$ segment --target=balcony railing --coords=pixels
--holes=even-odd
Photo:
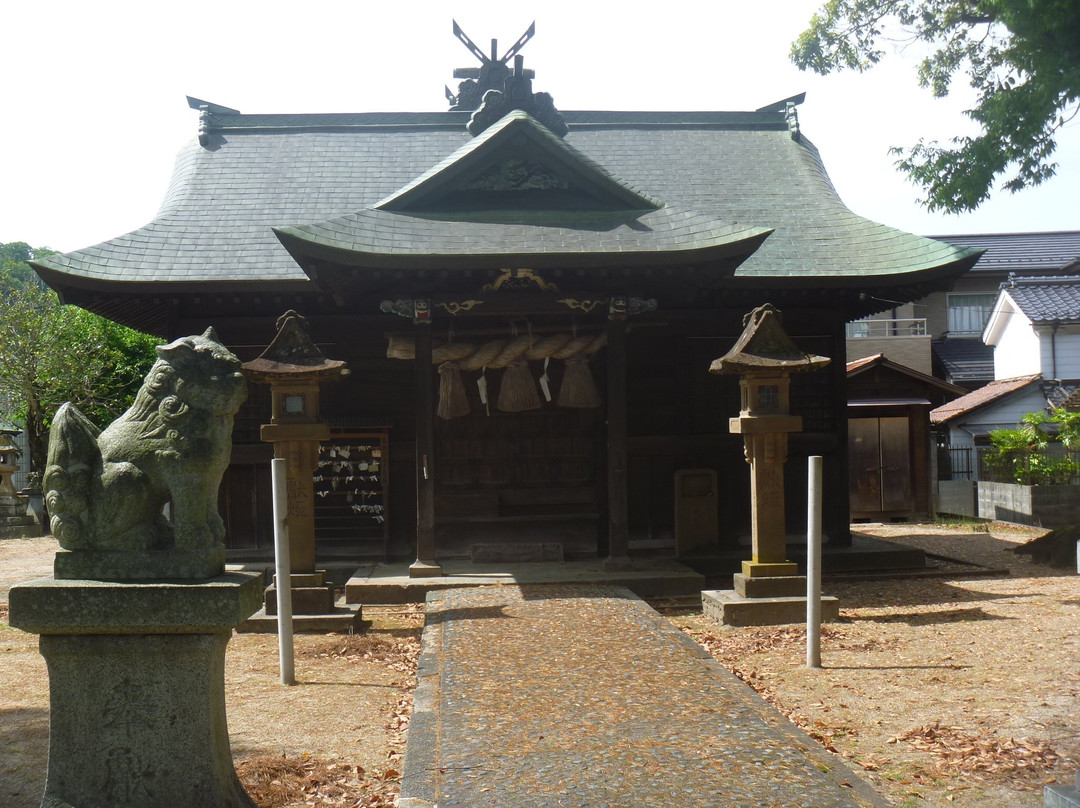
[[[926,318],[893,318],[889,319],[868,319],[851,322],[846,325],[846,335],[848,339],[905,337],[918,337],[927,335]]]

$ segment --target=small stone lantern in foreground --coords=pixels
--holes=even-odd
[[[751,469],[752,558],[742,562],[742,571],[734,576],[735,594],[744,599],[804,598],[797,604],[800,611],[805,609],[806,579],[797,575],[797,565],[787,558],[785,514],[784,467],[787,457],[788,433],[802,431],[802,418],[790,412],[790,374],[818,370],[830,362],[830,358],[807,354],[796,347],[782,327],[780,313],[771,305],[767,304],[753,310],[744,319],[744,331],[730,351],[712,363],[710,373],[740,375],[741,401],[740,414],[729,421],[730,432],[743,435],[746,459]],[[723,620],[729,624],[765,624],[788,621],[784,619],[770,619],[763,614],[751,619]]]
[[[27,496],[16,491],[11,478],[19,468],[18,461],[21,451],[12,439],[13,431],[0,427],[0,539],[34,536],[41,535],[41,527],[36,518],[27,512]]]
[[[326,573],[316,569],[313,475],[317,467],[320,442],[330,439],[330,426],[319,418],[319,386],[321,382],[338,380],[349,372],[343,361],[326,359],[309,337],[307,321],[291,309],[277,320],[278,334],[260,357],[243,365],[244,374],[253,382],[270,384],[272,399],[271,423],[261,426],[261,440],[273,443],[275,456],[286,460],[292,601],[294,614],[319,615],[334,612],[334,587],[326,584]],[[276,592],[272,586],[265,593],[266,615],[276,614]]]
[[[12,477],[18,469],[17,458],[21,452],[7,431],[0,431],[0,517],[11,517],[25,515],[26,503],[18,494],[12,482]]]

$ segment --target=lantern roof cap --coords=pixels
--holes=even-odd
[[[268,381],[272,379],[300,379],[335,380],[349,372],[344,361],[327,359],[312,340],[309,331],[308,321],[292,309],[280,316],[276,323],[277,333],[273,340],[260,356],[254,360],[244,363],[242,367],[246,374],[255,381]]]
[[[710,364],[710,372],[721,374],[740,374],[770,371],[778,371],[787,373],[817,370],[827,365],[831,360],[827,357],[808,354],[797,347],[783,328],[781,314],[772,304],[765,304],[754,309],[743,318],[744,330],[730,351]]]

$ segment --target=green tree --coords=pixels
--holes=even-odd
[[[1080,466],[1069,457],[1054,457],[1047,453],[1048,446],[1055,441],[1070,451],[1080,447],[1080,413],[1070,412],[1062,408],[1054,408],[1050,413],[1036,412],[1025,414],[1017,428],[993,430],[989,435],[994,449],[985,459],[989,469],[1002,477],[1023,485],[1067,484],[1080,473]],[[1056,434],[1047,431],[1046,427],[1051,424],[1056,425]]]
[[[825,75],[837,69],[868,70],[885,56],[882,44],[891,40],[929,44],[932,53],[920,63],[917,80],[939,98],[947,95],[957,74],[965,74],[977,97],[976,105],[965,113],[981,127],[979,136],[954,138],[949,146],[923,140],[908,149],[894,148],[898,167],[923,189],[928,209],[957,212],[975,209],[988,198],[998,177],[1010,192],[1037,185],[1054,176],[1057,164],[1053,162],[1057,132],[1080,112],[1080,1],[1066,0],[828,0],[793,45],[790,56],[797,66]]]
[[[30,468],[39,471],[44,470],[51,417],[63,402],[72,401],[94,422],[104,426],[128,406],[155,357],[153,348],[160,340],[111,322],[76,307],[61,304],[54,293],[43,284],[25,261],[49,254],[49,250],[35,250],[22,243],[0,244],[0,416],[25,425],[30,452]]]

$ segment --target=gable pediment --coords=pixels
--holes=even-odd
[[[658,210],[664,203],[635,189],[556,136],[522,110],[515,110],[417,179],[375,205],[374,209],[405,213],[422,213],[496,210],[607,211]]]

